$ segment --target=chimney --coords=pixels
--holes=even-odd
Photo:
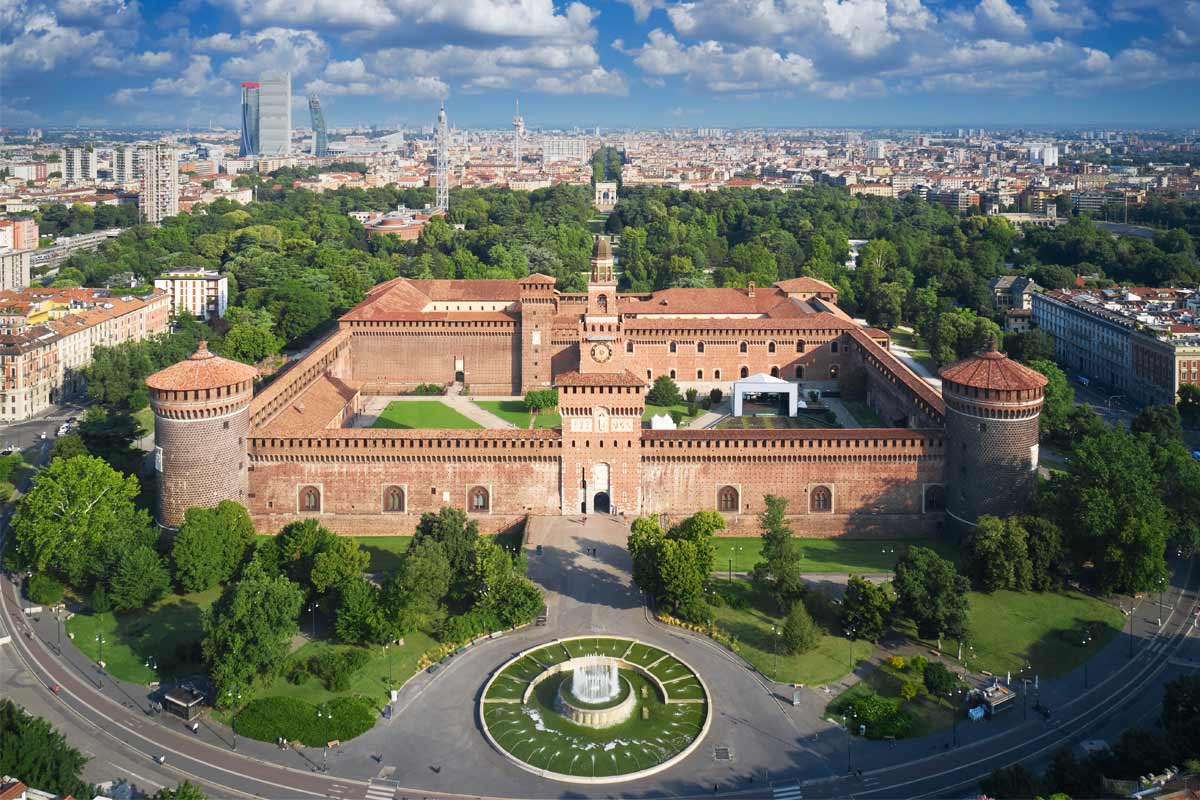
[[[753,281],[749,281],[747,289],[747,295],[750,299],[755,297],[755,284]]]

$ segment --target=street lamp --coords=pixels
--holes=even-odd
[[[317,709],[317,718],[322,719],[331,720],[333,715],[325,710],[326,704],[323,703],[321,707]],[[327,772],[327,754],[328,744],[326,743],[323,747],[323,754],[322,772]],[[328,741],[328,737],[324,737],[326,741]]]
[[[103,634],[97,633],[95,639],[98,643],[99,647],[98,664],[103,664],[104,660],[103,657],[103,645],[105,641]]]
[[[843,725],[847,737],[846,741],[847,745],[847,774],[852,774],[851,745],[851,735],[847,720],[847,716],[843,713],[842,717]]]
[[[316,631],[316,614],[319,607],[319,603],[313,602],[309,609],[312,613],[312,638],[314,642],[317,638]]]
[[[1083,663],[1084,685],[1085,690],[1087,689],[1089,684],[1088,677],[1088,655],[1085,651],[1085,659]],[[1093,641],[1090,631],[1085,629],[1085,638],[1082,640],[1081,645],[1086,651],[1089,645]]]
[[[237,747],[236,721],[240,708],[240,703],[242,696],[239,692],[235,693],[231,691],[226,691],[226,697],[232,701],[233,710],[231,722],[232,740],[232,750],[236,751]]]
[[[948,696],[953,707],[952,724],[953,746],[958,747],[957,732],[957,721],[962,705],[960,700],[956,701],[956,696],[960,698],[963,693],[962,688],[948,691]]]
[[[778,662],[779,640],[780,631],[777,626],[772,625],[772,629],[774,644],[774,671],[775,675],[773,679],[778,681]]]
[[[853,649],[853,645],[856,633],[855,628],[847,628],[846,632],[849,644],[849,667],[851,672],[853,672],[854,664]]]

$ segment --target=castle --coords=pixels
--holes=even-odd
[[[410,533],[422,513],[450,505],[466,510],[485,532],[504,529],[526,516],[612,511],[679,518],[705,508],[721,512],[732,530],[754,530],[767,493],[784,497],[798,536],[929,536],[951,521],[970,526],[981,514],[1012,512],[1028,502],[1036,484],[1038,421],[1045,378],[993,349],[943,369],[941,393],[890,353],[887,333],[858,325],[838,307],[835,288],[806,276],[768,287],[670,289],[642,295],[618,293],[610,243],[597,237],[586,295],[559,293],[552,278],[536,274],[517,280],[392,280],[376,287],[338,322],[340,328],[255,395],[255,369],[216,356],[205,349],[147,379],[156,422],[159,523],[176,528],[187,508],[234,500],[244,504],[263,533],[312,515],[332,530],[360,535]],[[660,374],[705,391],[760,372],[797,383],[804,389],[852,391],[885,420],[888,427],[738,430],[648,430],[641,425],[649,385]],[[420,383],[469,385],[471,393],[512,395],[547,386],[559,389],[562,429],[398,430],[353,426],[366,398],[407,393]]]

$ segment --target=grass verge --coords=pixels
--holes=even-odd
[[[487,411],[514,425],[519,428],[526,429],[530,428],[530,414],[526,409],[523,400],[474,400],[475,404]],[[535,419],[534,428],[560,428],[562,423],[560,414],[555,411],[546,411],[538,414]]]
[[[421,400],[419,401],[392,401],[381,413],[372,427],[377,428],[410,429],[478,429],[482,427],[476,423],[440,401],[434,400]]]
[[[897,560],[905,554],[910,547],[919,546],[933,549],[946,558],[957,560],[958,550],[954,544],[938,539],[862,540],[840,538],[798,538],[798,542],[802,555],[802,571],[813,573],[842,573],[887,572],[893,569]],[[761,556],[761,538],[755,537],[717,536],[714,540],[716,547],[716,565],[718,571],[749,572]]]

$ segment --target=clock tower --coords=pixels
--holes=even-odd
[[[607,237],[598,237],[594,246],[591,277],[588,283],[588,305],[579,322],[579,371],[560,374],[556,379],[562,423],[563,458],[561,497],[563,514],[621,512],[636,514],[641,508],[640,469],[641,420],[645,405],[645,382],[625,368],[622,322],[619,310],[611,245]]]

